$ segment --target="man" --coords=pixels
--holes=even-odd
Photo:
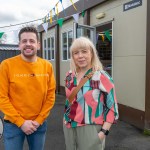
[[[4,142],[5,150],[22,150],[25,137],[27,138],[28,145],[30,150],[43,150],[44,148],[45,138],[47,126],[46,125],[46,118],[48,117],[49,113],[53,106],[55,101],[55,82],[53,70],[52,65],[47,61],[38,57],[37,56],[37,51],[40,47],[39,39],[37,30],[33,27],[25,27],[20,30],[19,35],[19,47],[21,51],[20,55],[7,59],[2,62],[0,66],[0,110],[5,114],[4,119]]]

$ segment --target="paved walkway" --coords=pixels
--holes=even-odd
[[[142,133],[144,132],[122,121],[118,121],[118,123],[112,126],[109,136],[107,137],[106,144],[106,149],[104,150],[150,150],[150,136],[147,136]],[[56,102],[54,107],[49,117],[48,118],[48,127],[46,141],[44,150],[65,150],[64,138],[63,133],[62,126],[62,122],[64,107],[64,96],[58,95],[57,94]],[[4,150],[3,144],[3,140],[1,140],[0,143],[0,150]],[[28,147],[26,141],[23,150],[28,150]]]
[[[139,129],[129,124],[119,120],[120,121],[116,122],[118,123],[113,125],[108,136],[106,140],[106,146],[105,150],[150,150],[150,136],[144,135],[142,130]],[[62,104],[65,102],[61,102],[66,98],[64,96],[58,95],[57,96],[57,102],[58,104]]]

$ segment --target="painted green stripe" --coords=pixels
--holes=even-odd
[[[88,110],[89,118],[89,122],[92,123],[91,119],[92,117],[92,108],[88,106]]]

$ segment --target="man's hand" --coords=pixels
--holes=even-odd
[[[33,124],[37,124],[33,122],[35,122],[36,121],[29,120],[25,120],[25,121],[21,127],[22,131],[26,134],[29,135],[33,133],[37,130],[37,127]]]
[[[36,129],[41,125],[36,121],[32,121],[32,123],[36,128]]]

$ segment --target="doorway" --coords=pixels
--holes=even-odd
[[[96,48],[100,59],[103,65],[104,70],[107,71],[112,77],[112,22],[110,23],[96,27]]]
[[[96,27],[89,26],[85,25],[81,25],[77,23],[73,23],[73,31],[74,39],[80,37],[80,36],[84,36],[90,38],[93,42],[96,47],[100,61],[101,61],[104,69],[106,71],[112,76],[112,22],[110,22],[103,25],[100,25]]]

